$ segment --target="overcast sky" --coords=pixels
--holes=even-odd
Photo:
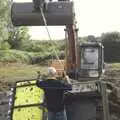
[[[120,0],[73,0],[75,3],[76,18],[78,23],[79,32],[79,36],[83,36],[92,35],[99,36],[103,33],[105,32],[116,31],[120,32]],[[30,27],[29,30],[29,32],[33,39],[48,39],[48,36],[45,28],[43,27]],[[60,39],[64,38],[64,27],[48,27],[50,31],[51,35],[53,39]],[[31,0],[13,0],[16,1],[33,1]]]

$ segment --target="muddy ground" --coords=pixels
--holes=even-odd
[[[9,103],[9,98],[6,92],[1,92],[0,95],[0,120],[7,120],[8,110],[9,106],[8,101]]]
[[[111,65],[108,65],[106,69],[105,75],[103,77],[104,81],[109,83],[107,85],[107,86],[109,90],[109,106],[110,110],[111,120],[120,120],[120,69],[113,68]],[[10,90],[9,89],[13,84],[14,83],[9,83],[4,81],[0,81],[0,91],[7,90],[3,92],[0,92],[0,120],[7,120],[8,104],[9,99],[8,95],[6,91]]]

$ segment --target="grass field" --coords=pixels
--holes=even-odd
[[[4,63],[0,62],[0,91],[3,91],[9,88],[8,85],[9,87],[11,83],[22,80],[34,79],[37,78],[37,71],[41,71],[41,73],[45,73],[47,70],[47,66],[43,65],[45,66],[41,65],[31,65],[16,63]],[[117,72],[119,74],[120,67],[120,63],[114,63],[107,66],[109,66],[108,68],[108,72],[113,74],[114,73],[116,77]],[[117,70],[118,72],[115,71]],[[113,72],[114,71],[116,72]]]
[[[41,73],[45,73],[47,71],[47,67],[46,66],[36,65],[32,65],[20,64],[16,63],[8,64],[8,63],[6,64],[0,63],[0,91],[4,91],[4,90],[8,89],[9,84],[10,84],[17,81],[24,80],[33,79],[37,78],[37,71],[41,71]]]
[[[120,63],[112,63],[111,65],[111,69],[113,69],[120,70]]]

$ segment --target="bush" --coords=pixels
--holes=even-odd
[[[15,50],[0,50],[0,61],[3,62],[15,62],[26,63],[30,63],[30,59],[29,54],[28,54],[25,52],[23,52]]]
[[[107,42],[103,42],[104,48],[104,56],[105,62],[120,62],[120,51],[119,53],[120,47],[120,41],[116,42],[114,41],[111,41]]]
[[[105,62],[120,62],[120,51],[119,53],[120,47],[120,33],[118,32],[110,32],[102,34],[101,39],[104,46],[104,56]]]
[[[45,40],[47,41],[29,41],[29,45],[28,43],[25,43],[23,49],[24,51],[35,52],[54,52],[54,48],[57,52],[59,50],[60,51],[65,49],[65,45],[63,41],[59,41],[53,42],[54,41],[49,41]]]
[[[30,64],[31,63],[33,64],[40,63],[49,59],[56,59],[56,52],[59,57],[60,55],[60,51],[63,51],[65,49],[65,45],[63,41],[56,41],[56,43],[54,43],[51,41],[29,41],[29,45],[28,42],[25,43],[23,49],[22,49],[23,51],[13,49],[9,49],[10,47],[10,45],[6,42],[4,42],[4,46],[3,44],[0,51],[0,61],[5,62],[15,62],[26,63]]]
[[[0,50],[7,50],[11,48],[9,47],[11,47],[9,43],[5,41],[1,41],[3,42],[0,42]]]
[[[120,41],[120,33],[118,32],[109,32],[107,33],[103,33],[101,37],[101,40],[104,42],[115,42]]]
[[[44,52],[28,52],[24,51],[12,50],[0,50],[0,61],[3,62],[15,62],[22,63],[33,64],[40,63],[49,59],[54,59],[56,58],[55,53],[47,52],[42,53]]]

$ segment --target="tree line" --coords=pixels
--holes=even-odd
[[[51,41],[38,41],[32,40],[31,41],[30,36],[28,33],[28,28],[26,27],[14,27],[11,22],[10,9],[10,2],[9,4],[8,0],[0,0],[0,61],[5,62],[3,61],[12,62],[23,62],[32,63],[46,60],[47,59],[55,58],[55,54],[53,48],[54,45],[57,52],[58,53],[59,53],[65,49],[65,43],[62,41],[56,41],[56,43],[52,43]],[[84,37],[80,37],[79,40],[79,42],[90,41],[98,41],[103,43],[105,50],[105,61],[109,62],[116,61],[114,62],[119,62],[120,60],[120,55],[119,51],[120,47],[120,33],[115,31],[116,32],[113,32],[103,33],[101,36],[97,37],[90,35]]]

